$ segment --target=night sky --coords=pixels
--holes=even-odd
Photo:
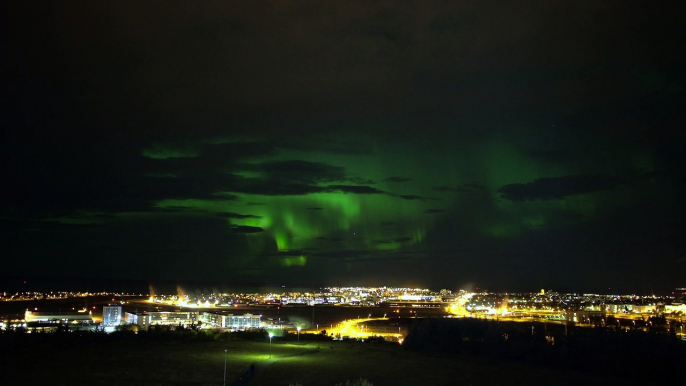
[[[560,291],[633,292],[665,291],[686,284],[686,244],[685,25],[683,15],[661,1],[533,1],[301,2],[297,1],[141,2],[4,2],[0,8],[0,72],[2,141],[1,276],[184,281],[305,286],[336,285],[401,285],[454,289],[478,286],[496,291],[555,289]]]

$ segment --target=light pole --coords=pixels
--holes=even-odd
[[[272,353],[271,343],[272,341],[273,333],[270,332],[269,335],[270,342],[269,349],[269,359],[271,359]]]
[[[301,328],[299,325],[297,328],[298,340],[298,344],[299,342],[299,334],[301,330]]]
[[[224,386],[226,386],[226,378],[227,360],[227,349],[225,349],[224,352],[225,352],[224,361]]]

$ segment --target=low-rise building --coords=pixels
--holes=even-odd
[[[242,315],[237,315],[229,314],[225,315],[221,314],[204,312],[200,317],[201,321],[213,327],[237,329],[241,330],[259,328],[262,326],[261,321],[261,315],[246,314]]]
[[[24,327],[33,331],[55,331],[61,328],[73,330],[94,330],[96,326],[91,314],[86,312],[66,312],[56,311],[48,312],[26,311],[24,318]]]
[[[197,325],[198,319],[198,312],[188,311],[178,311],[170,312],[162,311],[158,312],[125,313],[125,319],[128,324],[137,324],[142,329],[147,329],[153,325],[178,326],[188,327],[189,326]]]
[[[103,321],[102,323],[104,327],[113,327],[121,324],[122,320],[122,306],[118,304],[113,303],[103,307]]]

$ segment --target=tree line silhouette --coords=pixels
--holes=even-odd
[[[654,382],[666,381],[686,364],[686,344],[673,333],[668,333],[663,329],[644,331],[637,329],[623,329],[617,326],[607,327],[583,328],[550,323],[501,322],[492,320],[466,319],[418,319],[411,327],[403,345],[405,349],[485,357],[494,360],[509,360],[590,371],[596,373],[643,379]]]

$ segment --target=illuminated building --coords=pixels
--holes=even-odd
[[[262,317],[258,315],[246,314],[241,316],[235,315],[228,315],[226,319],[226,327],[231,328],[245,329],[254,328],[260,328],[260,317]]]
[[[103,326],[107,327],[116,326],[121,324],[122,318],[122,309],[121,305],[114,304],[110,304],[103,307]]]
[[[199,317],[202,322],[214,327],[237,329],[246,329],[261,328],[261,315],[244,314],[246,315],[232,315],[234,314],[224,315],[205,312]]]
[[[91,314],[84,312],[38,312],[26,311],[25,316],[25,327],[30,330],[37,331],[55,331],[61,328],[67,328],[71,330],[93,330],[95,325]]]
[[[674,292],[673,291],[674,297],[673,304],[675,305],[686,304],[686,287],[682,287],[684,288],[676,288]]]
[[[82,322],[93,322],[92,315],[84,312],[39,312],[25,311],[25,318],[26,322],[56,323],[61,322],[65,323]]]
[[[126,318],[125,319],[128,324],[137,324],[143,329],[147,329],[153,325],[180,326],[187,326],[196,325],[198,321],[198,312],[180,311],[174,312],[157,312],[125,313]]]

